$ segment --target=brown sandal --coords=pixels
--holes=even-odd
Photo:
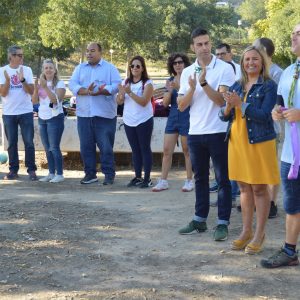
[[[245,249],[245,248],[249,243],[253,237],[253,236],[252,232],[248,237],[249,238],[243,239],[239,239],[233,240],[232,244],[231,245],[231,249],[234,250],[241,250]]]
[[[257,254],[261,252],[262,252],[265,240],[265,234],[262,239],[260,244],[254,243],[250,243],[246,246],[245,251],[246,254],[252,255]]]

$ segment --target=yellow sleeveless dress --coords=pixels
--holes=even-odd
[[[249,184],[270,184],[274,185],[279,184],[280,180],[278,164],[276,152],[276,139],[254,144],[249,143],[246,123],[246,119],[242,117],[242,113],[240,108],[235,108],[235,118],[232,124],[229,142],[228,157],[229,176],[230,180],[240,181]]]

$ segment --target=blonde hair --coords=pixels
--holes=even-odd
[[[241,77],[240,81],[242,86],[245,87],[245,86],[248,81],[248,76],[244,68],[244,62],[243,64],[245,54],[248,52],[253,50],[257,52],[260,56],[262,60],[262,69],[260,74],[262,77],[264,81],[270,79],[269,70],[269,66],[266,54],[262,49],[255,46],[249,46],[243,51],[240,62],[241,70]]]
[[[43,61],[42,68],[42,72],[44,68],[45,63],[46,64],[52,64],[54,67],[55,72],[54,75],[52,82],[52,87],[55,88],[59,80],[58,71],[55,65],[55,64],[52,59],[46,59]],[[45,80],[46,80],[45,74],[44,76]]]

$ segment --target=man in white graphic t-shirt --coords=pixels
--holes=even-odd
[[[9,173],[3,178],[6,180],[13,180],[18,178],[19,163],[18,148],[18,126],[20,126],[21,132],[25,147],[25,165],[31,181],[37,180],[35,160],[35,150],[33,140],[34,135],[33,116],[33,107],[31,97],[34,89],[32,69],[23,65],[23,59],[24,55],[21,47],[15,45],[8,48],[8,56],[9,64],[0,69],[0,95],[2,96],[3,112],[3,120],[6,137],[8,141]]]

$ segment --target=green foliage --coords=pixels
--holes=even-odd
[[[2,0],[0,8],[0,23],[1,27],[0,38],[0,58],[3,64],[6,59],[6,48],[13,43],[17,43],[24,47],[27,57],[38,71],[41,58],[46,57],[55,57],[59,60],[64,59],[69,56],[75,48],[84,51],[87,43],[91,41],[99,41],[106,51],[111,48],[115,50],[118,55],[124,53],[124,58],[137,54],[156,60],[166,56],[171,52],[180,51],[185,52],[189,50],[191,31],[199,25],[209,30],[212,37],[216,42],[224,39],[234,31],[239,17],[230,6],[219,8],[215,6],[216,0],[183,0],[179,1],[169,0],[116,0],[112,1],[102,0],[16,0],[12,3],[8,0]]]
[[[230,26],[237,23],[238,17],[231,6],[225,7],[217,8],[214,0],[198,1],[183,0],[179,2],[173,1],[161,1],[159,10],[162,11],[163,16],[163,20],[161,31],[161,36],[162,42],[160,45],[160,53],[164,54],[168,53],[181,51],[185,52],[189,49],[191,40],[190,35],[192,30],[199,26],[209,30],[213,40],[220,40],[230,33]]]
[[[17,0],[13,2],[4,0],[0,9],[1,16],[0,20],[0,24],[3,29],[0,34],[0,54],[1,64],[6,63],[7,59],[6,51],[9,46],[13,44],[17,44],[23,47],[26,55],[25,56],[26,61],[30,61],[35,73],[37,73],[39,68],[41,58],[57,58],[58,60],[66,58],[75,49],[71,48],[67,50],[59,48],[58,49],[54,49],[44,46],[38,32],[39,17],[46,8],[47,0]]]
[[[265,0],[246,0],[238,7],[237,11],[241,16],[243,21],[246,21],[246,24],[252,24],[261,19],[263,19],[266,17]]]
[[[27,35],[32,33],[34,28],[37,23],[34,23],[33,20],[37,20],[38,16],[45,1],[43,0],[40,1],[36,0],[17,0],[13,1],[5,0],[1,0],[0,11],[0,25],[1,29],[0,34],[0,60],[1,64],[7,63],[7,58],[6,51],[9,46],[13,44],[22,44],[26,38]]]
[[[275,46],[275,61],[276,61],[283,66],[287,66],[293,59],[290,49],[291,44],[290,35],[295,25],[299,23],[300,17],[300,2],[292,0],[266,0],[266,13],[267,17],[265,19],[259,20],[254,24],[252,26],[252,31],[250,36],[252,40],[264,36],[270,38],[274,42]]]
[[[40,25],[39,32],[45,46],[51,46],[54,48],[65,47],[63,48],[76,47],[92,40],[101,40],[110,34],[115,25],[115,21],[114,15],[116,11],[118,2],[122,3],[122,1],[89,0],[85,1],[77,0],[49,0],[46,11],[40,18]]]
[[[231,7],[221,8],[216,8],[214,0],[184,0],[180,1],[164,0],[149,0],[108,1],[98,0],[91,1],[71,0],[49,0],[47,12],[40,17],[40,34],[45,45],[51,47],[72,47],[85,46],[88,41],[95,40],[99,41],[107,47],[124,51],[129,56],[138,53],[150,58],[157,59],[171,52],[178,51],[187,51],[189,47],[191,30],[200,25],[205,28],[210,29],[214,37],[221,38],[229,33],[228,26],[237,23],[237,16]]]

